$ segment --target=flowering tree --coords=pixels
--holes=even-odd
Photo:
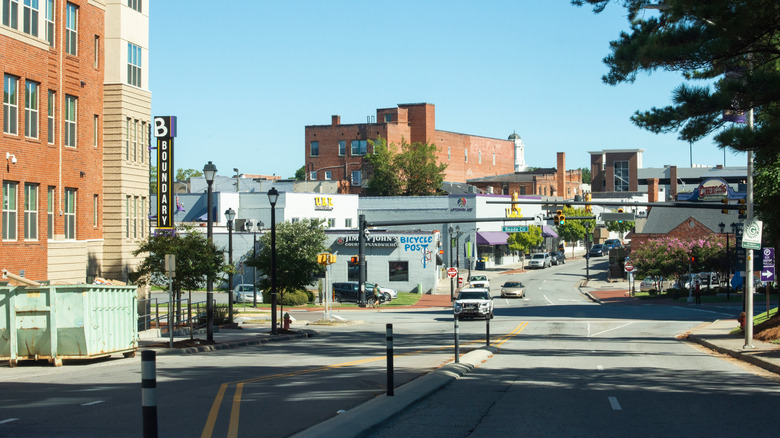
[[[665,277],[679,276],[688,272],[689,263],[691,271],[709,270],[716,266],[720,266],[725,255],[725,248],[724,239],[716,234],[702,239],[682,239],[671,237],[651,239],[632,249],[631,258],[638,272]]]

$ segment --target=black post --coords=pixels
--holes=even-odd
[[[156,352],[153,350],[144,350],[141,352],[142,358],[142,380],[141,384],[142,390],[142,406],[143,428],[143,434],[144,438],[157,438],[158,434],[157,417],[156,384]]]
[[[489,347],[490,345],[490,322],[491,316],[489,313],[486,317],[486,346]]]
[[[275,209],[275,200],[271,205],[271,228],[272,226],[271,235],[271,286],[272,328],[271,332],[274,336],[278,334],[277,325],[277,296],[276,273],[276,232]],[[274,190],[273,186],[271,190]]]
[[[730,255],[729,234],[731,234],[727,232],[726,235],[727,241],[726,264],[726,273],[727,293],[727,301],[730,301]]]
[[[253,307],[257,307],[257,289],[258,285],[257,274],[257,269],[256,265],[253,269]],[[257,245],[256,230],[255,228],[253,238],[253,259],[256,264],[257,256]]]
[[[214,338],[213,329],[214,318],[213,299],[213,278],[210,274],[207,278],[207,301],[206,305],[207,319],[207,341],[212,342]],[[213,181],[207,180],[207,238],[209,243],[213,245],[213,214],[212,195],[213,191],[212,186]]]
[[[365,215],[361,214],[359,217],[358,255],[359,267],[359,306],[365,306],[367,301],[366,298],[365,286],[366,278],[366,261],[365,257],[366,235],[366,224]]]
[[[232,272],[233,258],[232,231],[233,224],[233,220],[228,220],[229,242],[228,248],[229,256],[229,263],[231,267],[231,270],[228,275],[228,284],[227,291],[228,295],[229,311],[229,322],[232,327],[233,321],[233,299],[232,292],[233,276]]]
[[[393,337],[392,324],[387,322],[386,327],[386,334],[387,356],[387,396],[394,396],[394,387],[393,364]]]
[[[455,363],[459,363],[459,321],[458,316],[454,314],[454,310],[453,308],[454,330],[454,334],[455,356]]]
[[[448,229],[449,232],[448,235],[450,243],[449,250],[449,266],[452,267],[453,265],[453,254],[454,240],[452,236],[453,228],[450,226]],[[455,278],[450,276],[450,282],[451,302],[455,301],[454,300],[454,284]]]

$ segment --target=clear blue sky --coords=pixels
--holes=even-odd
[[[628,27],[624,9],[613,4],[597,16],[589,8],[572,6],[568,0],[508,0],[479,2],[458,0],[340,1],[265,1],[216,2],[201,0],[153,0],[150,10],[150,87],[153,95],[152,114],[178,116],[178,136],[175,141],[175,167],[199,169],[210,159],[224,176],[239,168],[242,173],[290,176],[304,164],[304,126],[330,123],[331,115],[340,114],[342,123],[362,123],[379,108],[392,107],[400,103],[428,102],[436,105],[436,129],[505,139],[515,130],[524,140],[528,166],[556,167],[556,152],[566,152],[568,169],[589,166],[589,150],[645,148],[644,167],[689,166],[689,146],[674,134],[656,135],[639,129],[628,120],[635,110],[668,105],[672,90],[683,81],[679,74],[662,72],[640,76],[636,83],[611,87],[600,81],[607,68],[601,60],[609,53],[609,43]],[[708,139],[693,145],[694,163],[713,165],[723,163],[724,154]],[[745,156],[727,153],[726,164],[745,166]]]

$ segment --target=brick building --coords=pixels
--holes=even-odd
[[[0,168],[0,179],[3,183],[0,250],[0,268],[32,279],[74,282],[84,281],[91,276],[102,275],[108,225],[122,220],[110,216],[103,206],[116,201],[105,185],[120,188],[126,180],[111,180],[109,174],[122,171],[122,165],[113,165],[110,150],[117,147],[126,134],[119,134],[120,124],[116,118],[117,95],[124,85],[109,86],[106,82],[119,82],[131,74],[138,89],[146,75],[139,74],[144,56],[128,57],[128,50],[142,50],[137,45],[132,49],[110,36],[125,26],[140,35],[148,35],[148,16],[122,17],[133,11],[123,0],[56,0],[39,2],[0,2],[0,70],[3,76],[4,97],[2,106],[3,130],[0,136],[0,157],[6,160]],[[145,178],[143,197],[148,193],[148,166],[146,172],[138,174],[139,182]],[[127,26],[134,21],[141,26]],[[106,92],[113,88],[115,95]]]
[[[580,169],[570,170],[565,170],[565,153],[559,152],[557,156],[557,168],[539,168],[527,171],[517,171],[512,173],[473,179],[469,179],[467,183],[478,188],[484,193],[508,195],[514,193],[521,195],[559,196],[565,199],[572,199],[576,195],[582,195],[582,173]]]
[[[433,104],[418,103],[414,104],[401,104],[394,108],[376,109],[376,119],[368,118],[367,123],[351,124],[342,124],[339,115],[332,116],[331,125],[311,125],[305,127],[305,164],[307,180],[340,180],[340,191],[344,193],[359,193],[368,176],[363,157],[373,152],[367,141],[380,137],[399,146],[403,138],[408,143],[428,141],[438,147],[437,161],[448,165],[444,180],[450,182],[465,182],[469,179],[512,172],[514,167],[516,142],[512,140],[505,140],[444,131],[435,129],[435,108]]]

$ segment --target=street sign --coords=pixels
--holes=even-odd
[[[454,267],[451,267],[447,269],[447,274],[449,278],[455,278],[457,275],[458,270]]]
[[[503,226],[502,229],[503,232],[509,233],[524,232],[528,232],[530,227],[526,226]]]
[[[632,213],[600,213],[600,217],[602,221],[634,221],[636,216]]]
[[[625,273],[626,272],[632,272],[634,269],[633,265],[629,263],[626,263],[624,266]]]
[[[768,247],[762,249],[763,255],[763,267],[761,270],[761,281],[770,282],[775,281],[775,263],[774,248]]]
[[[760,274],[760,278],[762,282],[771,282],[775,281],[775,268],[774,266],[770,267],[765,267],[761,270]]]
[[[758,220],[754,220],[745,223],[745,227],[742,238],[742,247],[747,249],[760,250],[761,248],[762,222]]]

